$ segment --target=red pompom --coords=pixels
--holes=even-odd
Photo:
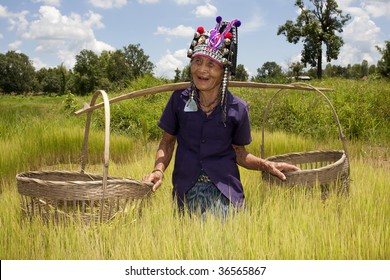
[[[227,34],[226,32],[225,38],[230,39],[233,37],[232,33],[228,32]]]
[[[201,26],[200,25],[197,29],[197,31],[199,34],[203,34],[205,31],[203,27]]]

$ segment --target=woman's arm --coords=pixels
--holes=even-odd
[[[175,145],[176,141],[176,136],[164,132],[158,148],[156,154],[154,169],[151,173],[143,178],[144,181],[149,181],[154,183],[152,190],[156,191],[160,186],[164,177],[164,173],[170,162],[172,158]]]
[[[300,169],[294,165],[282,162],[274,162],[265,160],[259,157],[257,157],[247,151],[244,146],[233,145],[236,155],[236,160],[237,164],[247,169],[252,170],[266,171],[282,180],[286,180],[286,178],[282,171],[295,171]]]

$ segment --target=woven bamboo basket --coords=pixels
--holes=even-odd
[[[313,187],[317,185],[328,188],[332,185],[336,186],[338,193],[348,194],[350,181],[350,169],[345,140],[337,113],[327,96],[319,89],[307,84],[296,83],[300,85],[305,85],[322,96],[333,112],[334,119],[338,127],[339,135],[344,150],[323,150],[303,152],[297,152],[267,157],[267,160],[278,162],[285,162],[297,165],[301,170],[284,173],[286,177],[286,181],[282,181],[266,172],[262,173],[263,181],[276,184],[290,186],[300,186]],[[264,152],[264,133],[267,116],[270,107],[273,101],[284,89],[280,89],[273,95],[269,101],[263,116],[261,153],[261,157],[265,159]]]
[[[84,222],[104,222],[113,219],[118,213],[126,211],[131,207],[137,207],[145,198],[149,197],[152,185],[134,179],[110,177],[108,176],[109,156],[110,116],[110,109],[107,95],[104,91],[100,90],[95,92],[92,98],[90,106],[94,105],[97,98],[100,94],[103,95],[105,115],[104,158],[103,175],[90,174],[84,171],[86,166],[88,145],[88,140],[92,111],[88,111],[81,160],[81,172],[61,171],[33,171],[16,174],[17,185],[21,200],[22,212],[26,215],[31,218],[38,216],[47,221],[52,220],[57,221],[71,218],[76,219],[80,219]]]

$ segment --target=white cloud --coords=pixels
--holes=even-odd
[[[65,49],[60,49],[59,51],[58,49],[57,56],[59,57],[60,61],[63,61],[65,66],[71,68],[75,65],[76,61],[75,55],[77,54],[74,51]]]
[[[96,7],[106,9],[114,8],[118,8],[122,7],[126,5],[128,1],[126,0],[89,0],[89,3]]]
[[[197,4],[198,2],[198,0],[175,0],[175,2],[179,5],[184,5],[193,4]]]
[[[22,41],[18,40],[17,40],[13,42],[8,45],[9,49],[14,50],[18,50],[22,44]]]
[[[346,40],[350,41],[359,42],[366,42],[371,43],[376,40],[377,35],[380,31],[380,28],[376,26],[376,24],[367,16],[355,16],[351,23],[347,25],[344,31],[343,36]]]
[[[176,69],[183,70],[184,66],[188,64],[189,61],[187,57],[187,49],[182,49],[173,53],[173,54],[169,51],[167,51],[165,55],[156,63],[156,67],[154,71],[155,75],[158,77],[164,77],[172,79],[174,77]]]
[[[42,6],[39,10],[38,19],[32,22],[28,30],[23,34],[23,38],[36,41],[38,44],[34,50],[41,52],[55,53],[67,67],[73,67],[75,60],[75,55],[79,53],[82,49],[88,49],[100,53],[104,50],[115,50],[112,46],[100,41],[95,38],[94,29],[100,28],[104,27],[100,15],[92,12],[87,13],[84,17],[74,13],[70,14],[69,16],[61,15],[60,11],[54,7],[48,6]]]
[[[359,63],[363,60],[367,60],[371,64],[376,64],[379,57],[378,51],[377,51],[375,46],[379,44],[380,28],[372,21],[368,15],[363,16],[355,16],[350,24],[349,24],[344,28],[343,37],[345,44],[341,49],[338,61],[343,65]]]
[[[42,68],[48,68],[49,66],[41,61],[39,58],[33,58],[32,60],[31,58],[34,67],[38,70]]]
[[[103,24],[100,22],[101,16],[90,11],[85,20],[79,14],[72,14],[69,16],[65,16],[61,15],[60,11],[53,7],[47,6],[42,6],[39,10],[39,19],[32,22],[28,31],[24,34],[24,38],[38,40],[62,40],[69,39],[73,41],[78,40],[88,39],[93,36],[93,27],[102,28]]]
[[[155,4],[160,2],[160,0],[138,0],[138,3],[143,4]]]
[[[8,30],[12,31],[16,30],[18,32],[22,32],[27,28],[28,24],[28,22],[26,18],[29,13],[28,11],[22,11],[18,13],[13,13],[8,11],[7,7],[0,5],[0,18],[6,18],[8,21],[9,25]]]
[[[196,17],[207,17],[207,18],[211,17],[215,17],[217,14],[217,7],[214,6],[208,2],[206,2],[205,5],[199,6],[197,6],[195,11],[193,11],[193,15],[194,13]]]
[[[264,21],[262,17],[258,15],[253,16],[249,21],[245,21],[245,24],[242,24],[241,28],[240,26],[240,31],[245,32],[252,32],[257,31],[264,25]]]
[[[366,13],[368,12],[363,9],[359,7],[348,7],[342,10],[344,11],[342,12],[350,14],[352,17],[357,16],[364,16],[369,15]]]
[[[388,16],[390,15],[390,2],[387,0],[338,0],[339,7],[343,12],[351,15],[351,19],[342,30],[344,30],[341,35],[345,43],[343,47],[341,48],[338,60],[331,63],[344,65],[360,63],[364,60],[367,60],[369,64],[376,64],[376,63],[380,57],[380,55],[376,48],[376,45],[380,45],[381,39],[381,30],[372,19],[373,17]]]
[[[190,37],[194,34],[195,30],[191,27],[188,27],[183,25],[179,25],[173,29],[161,26],[157,27],[157,31],[153,34],[158,35],[163,35],[181,37]]]
[[[6,17],[8,16],[8,12],[6,7],[1,5],[0,6],[0,17]]]
[[[33,0],[34,3],[43,3],[44,5],[48,5],[52,6],[59,7],[60,5],[61,0]]]
[[[387,0],[365,0],[363,4],[363,8],[371,15],[374,17],[380,17],[384,16],[390,18],[390,2]]]
[[[354,0],[339,0],[337,1],[338,7],[342,10],[343,10],[351,6],[352,2],[356,1]]]

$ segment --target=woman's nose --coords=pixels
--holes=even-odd
[[[208,71],[207,65],[205,63],[201,63],[203,64],[199,65],[199,72],[204,73]]]

